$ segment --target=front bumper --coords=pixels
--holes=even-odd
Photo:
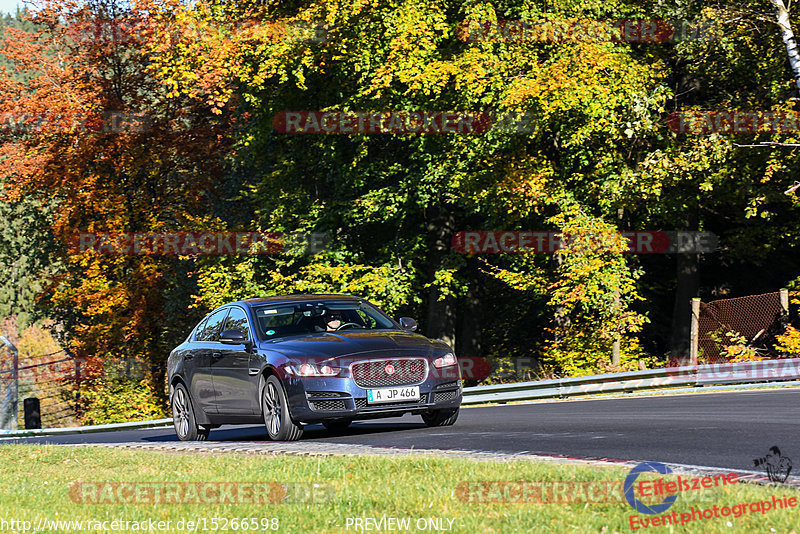
[[[285,382],[289,404],[290,415],[296,423],[317,423],[329,420],[343,419],[354,420],[399,416],[407,413],[418,414],[433,410],[450,409],[457,409],[462,401],[462,380],[446,380],[430,378],[419,384],[414,384],[420,388],[420,401],[374,404],[367,404],[367,389],[358,387],[351,378],[292,378]]]

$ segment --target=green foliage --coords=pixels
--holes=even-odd
[[[709,338],[713,340],[720,348],[719,354],[727,360],[731,362],[754,361],[762,360],[767,357],[766,350],[752,346],[751,341],[740,333],[731,331],[725,331],[721,326],[718,330],[709,333]]]
[[[226,302],[254,297],[301,293],[331,293],[352,294],[366,298],[390,314],[394,314],[400,307],[420,301],[413,291],[411,273],[397,265],[387,264],[375,266],[346,264],[338,265],[316,261],[291,270],[276,268],[262,272],[260,259],[249,258],[244,260],[224,263],[212,263],[200,269],[198,277],[198,294],[194,296],[194,306],[210,310]]]
[[[79,415],[80,423],[86,425],[105,424],[156,419],[166,417],[166,407],[163,399],[147,380],[116,380],[104,378],[84,384],[79,390],[81,409]]]
[[[560,332],[561,338],[548,344],[544,350],[545,365],[561,376],[583,376],[615,372],[639,370],[639,359],[645,356],[635,336],[626,336],[621,338],[620,349],[620,366],[612,366],[612,353],[613,337],[607,334],[614,326],[607,322],[592,322],[584,321],[578,326],[569,328]]]
[[[33,198],[25,198],[15,201],[3,201],[5,185],[0,180],[0,262],[4,267],[0,272],[0,317],[9,317],[15,314],[23,325],[46,317],[41,307],[37,305],[37,300],[45,286],[45,279],[59,269],[59,262],[57,257],[55,240],[48,226],[48,220],[54,212],[56,202],[43,202]]]
[[[543,346],[543,361],[547,370],[567,376],[576,376],[638,368],[638,361],[644,354],[635,335],[647,320],[645,316],[631,310],[632,304],[641,299],[636,292],[636,280],[642,273],[632,269],[621,252],[627,248],[627,243],[614,226],[596,217],[590,216],[573,203],[548,221],[559,227],[563,247],[556,251],[555,256],[558,264],[548,288],[549,304],[555,311],[555,326],[549,330],[553,337]],[[612,347],[615,339],[620,340],[620,363],[618,368],[612,367]]]

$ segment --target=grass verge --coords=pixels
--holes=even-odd
[[[583,466],[529,461],[492,462],[432,457],[316,457],[192,454],[134,451],[104,448],[25,445],[0,445],[0,531],[33,532],[38,524],[40,532],[101,532],[124,531],[180,532],[495,532],[632,532],[629,517],[636,514],[618,490],[609,493],[611,502],[572,502],[599,499],[595,490],[586,490],[589,481],[596,490],[604,480],[620,485],[630,471],[624,468]],[[637,532],[791,532],[798,523],[799,505],[795,508],[692,521],[683,526],[651,526]],[[790,488],[735,484],[683,493],[665,515],[702,509],[769,501],[775,496],[800,499],[800,493]],[[543,504],[534,502],[538,493],[519,493],[519,485],[485,484],[467,486],[470,481],[582,482],[570,488],[548,485],[545,494],[570,503]],[[278,493],[259,493],[251,483],[264,484]],[[68,525],[42,524],[46,521],[83,521],[83,525]],[[177,493],[164,493],[165,484],[171,484]],[[111,528],[113,520],[129,521]],[[232,520],[248,518],[247,525]],[[188,521],[196,522],[196,528],[188,528]],[[10,520],[31,522],[11,524]],[[648,502],[661,502],[662,496]]]

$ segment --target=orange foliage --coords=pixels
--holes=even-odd
[[[209,203],[214,198],[223,158],[229,151],[232,113],[186,96],[178,97],[149,73],[148,37],[157,33],[143,13],[108,4],[79,5],[67,0],[48,0],[31,18],[38,26],[34,33],[7,28],[0,50],[13,64],[13,69],[0,69],[0,116],[15,120],[17,131],[0,139],[0,173],[7,178],[3,195],[11,199],[26,196],[57,201],[56,215],[51,222],[52,233],[64,244],[80,232],[151,232],[204,230]],[[46,289],[41,301],[59,310],[71,335],[69,343],[76,357],[138,357],[145,354],[165,357],[159,338],[164,322],[165,277],[173,276],[177,259],[157,256],[117,256],[88,253],[64,253],[63,268]],[[94,35],[84,29],[107,26],[113,20],[129,25],[130,38],[111,38],[107,32]],[[76,28],[85,32],[75,39]]]

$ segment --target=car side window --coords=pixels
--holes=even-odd
[[[218,341],[222,325],[228,313],[229,308],[224,308],[213,313],[208,319],[204,327],[197,337],[197,341],[202,341],[206,342],[211,341]]]
[[[240,308],[236,307],[231,307],[224,330],[234,329],[238,329],[243,332],[247,340],[251,339],[249,323],[245,312]]]
[[[193,333],[193,338],[192,336],[193,341],[200,341],[200,339],[204,329],[207,322],[208,316],[201,321],[195,329]]]
[[[362,310],[359,309],[354,311],[361,320],[361,323],[365,325],[367,328],[372,329],[377,328],[377,321]]]

